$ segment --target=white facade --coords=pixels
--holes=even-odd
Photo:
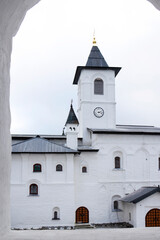
[[[116,118],[115,120],[116,115],[115,110],[116,105],[115,100],[115,74],[113,70],[94,70],[88,69],[90,70],[82,70],[78,83],[78,113],[80,124],[80,134],[81,138],[83,135],[84,141],[88,142],[88,134],[87,128],[99,128],[100,125],[101,127],[102,128],[115,128],[116,124]],[[94,94],[94,81],[97,79],[102,79],[103,81],[104,86],[103,93],[102,95]],[[104,112],[104,116],[101,118],[96,118],[94,115],[94,108],[99,107],[103,108]]]
[[[27,137],[27,140],[13,137],[13,139],[17,144],[13,145],[12,164],[11,193],[11,217],[12,227],[17,228],[36,228],[44,226],[72,226],[76,223],[99,223],[122,222],[124,221],[131,222],[135,227],[144,226],[145,215],[149,206],[154,208],[160,200],[158,194],[151,204],[144,200],[143,212],[138,205],[130,204],[125,204],[117,200],[143,186],[158,186],[160,175],[160,128],[137,126],[116,126],[115,97],[115,70],[120,68],[111,68],[107,66],[98,67],[92,66],[88,66],[82,69],[77,79],[78,87],[78,99],[79,135],[82,138],[77,139],[78,129],[78,121],[75,116],[73,110],[66,123],[66,135],[62,140],[62,136],[57,137],[51,136],[39,138],[34,138],[35,148]],[[98,95],[95,90],[95,80],[103,82],[103,88],[98,88]],[[33,168],[35,164],[41,164],[41,172],[34,172]],[[31,184],[37,185],[37,194],[31,194]],[[43,144],[47,145],[42,152],[39,146],[43,147]],[[127,219],[130,212],[133,220]],[[58,142],[62,147],[53,145]],[[57,165],[60,165],[61,170],[57,170]],[[95,48],[99,55],[99,49]],[[85,212],[77,212],[81,210]]]
[[[160,209],[160,200],[159,202],[160,197],[160,193],[156,193],[144,199],[136,204],[130,203],[125,203],[124,206],[124,220],[127,222],[131,223],[133,226],[138,227],[145,227],[145,218],[147,214],[150,211],[154,209]]]
[[[14,154],[12,160],[12,177],[11,200],[12,198],[11,205],[12,227],[18,227],[22,228],[27,227],[27,228],[43,226],[60,225],[73,225],[74,219],[74,174],[73,155],[65,155],[61,156],[58,154],[51,155],[53,154]],[[29,193],[29,186],[32,184],[38,184],[38,195],[32,197]],[[33,165],[36,163],[40,163],[42,167],[42,172],[33,172]],[[60,220],[52,220],[54,212],[54,207],[59,209],[59,215]],[[56,165],[61,164],[63,168],[63,172],[56,172]]]

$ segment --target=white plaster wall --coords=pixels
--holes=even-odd
[[[123,196],[124,194],[123,184],[115,183],[111,184],[111,180],[107,178],[107,164],[104,160],[99,153],[81,153],[81,156],[76,156],[75,161],[75,204],[76,208],[83,206],[87,207],[89,211],[89,219],[90,223],[98,223],[115,222],[119,222],[123,221],[123,212],[114,212],[112,205],[112,197],[116,195]],[[87,166],[87,173],[82,173],[82,166]]]
[[[136,216],[137,213],[136,204],[130,203],[123,203],[124,215],[124,220],[125,222],[129,222],[131,224],[135,227],[137,227],[137,220],[136,222],[137,218],[137,214]],[[129,215],[130,213],[130,217]],[[141,217],[142,219],[142,216]]]
[[[103,163],[104,168],[103,169],[103,173],[106,171],[106,174],[101,174],[103,179],[103,176],[105,181],[114,182],[130,183],[133,184],[133,189],[139,187],[139,184],[158,184],[160,175],[160,171],[158,169],[158,160],[160,149],[159,144],[160,140],[160,136],[156,136],[132,135],[126,135],[104,134],[95,134],[92,136],[93,142],[93,147],[101,150],[97,154],[98,158],[100,158]],[[122,155],[122,161],[121,168],[118,170],[114,169],[114,153],[119,151]]]
[[[80,136],[84,136],[83,137],[84,142],[88,142],[89,138],[88,134],[87,127],[94,128],[99,128],[100,125],[102,129],[103,128],[114,128],[115,126],[115,82],[114,71],[110,70],[82,70],[79,80],[78,85],[78,114],[80,125]],[[94,92],[94,80],[97,78],[101,78],[104,82],[104,94],[102,95],[95,95]],[[104,116],[100,118],[95,117],[93,113],[93,112],[96,107],[102,107],[104,110]]]
[[[137,223],[136,227],[145,227],[145,217],[148,212],[149,211],[154,208],[156,208],[160,209],[160,193],[156,193],[152,195],[136,204],[136,223]]]
[[[131,203],[124,203],[124,219],[126,222],[130,222],[134,227],[138,227],[142,228],[145,227],[145,217],[146,215],[151,209],[156,208],[160,209],[160,193],[156,193],[152,195],[135,204]],[[131,213],[131,221],[129,221],[129,213]]]
[[[21,157],[15,153],[13,156],[13,168],[15,172],[13,173],[12,186],[12,206],[13,210],[12,215],[12,226],[18,225],[19,227],[30,226],[23,215],[23,211],[20,211],[23,222],[22,226],[14,214],[18,208],[15,204],[25,203],[26,209],[35,207],[29,199],[27,203],[29,184],[34,182],[39,184],[40,195],[37,199],[38,206],[45,206],[45,213],[43,213],[45,221],[41,218],[40,213],[34,214],[38,217],[33,222],[34,226],[50,225],[54,224],[63,225],[74,225],[75,221],[75,213],[76,209],[83,206],[89,209],[89,223],[123,222],[126,218],[125,211],[121,205],[121,212],[117,212],[113,211],[113,204],[112,200],[114,196],[118,196],[122,197],[126,194],[138,189],[143,186],[151,186],[159,184],[160,171],[158,171],[158,160],[160,149],[159,147],[160,137],[156,136],[121,135],[106,135],[102,134],[93,136],[93,147],[98,148],[99,152],[83,152],[79,155],[74,156],[71,154],[66,155],[54,154],[22,154]],[[55,207],[59,207],[63,218],[58,222],[51,221],[50,217],[51,211]],[[114,157],[118,154],[121,158],[121,169],[114,169]],[[33,173],[33,163],[42,163],[42,173]],[[131,223],[136,227],[136,219],[134,210],[131,209],[132,218]],[[64,172],[55,172],[56,164],[62,164]],[[87,166],[87,173],[82,173],[82,166]],[[20,194],[17,190],[20,186],[23,190]],[[29,213],[26,218],[29,219]],[[19,172],[21,167],[22,173]],[[20,160],[22,162],[19,166]],[[36,206],[36,199],[34,203]],[[21,178],[21,182],[18,182]]]
[[[78,150],[77,149],[78,141],[77,136],[78,138],[78,125],[76,124],[67,124],[66,129],[66,136],[67,140],[66,142],[66,146],[72,149]]]
[[[123,221],[125,217],[123,211],[117,213],[112,211],[111,205],[113,204],[111,200],[113,196],[118,195],[122,197],[126,194],[138,189],[143,186],[151,186],[159,184],[160,171],[158,171],[158,160],[160,148],[159,149],[160,136],[154,136],[122,135],[115,135],[95,134],[93,137],[93,147],[98,148],[100,152],[94,153],[83,153],[75,158],[75,188],[76,196],[75,200],[76,208],[83,206],[87,207],[90,212],[90,222],[97,222],[95,223]],[[118,153],[122,160],[120,169],[114,169],[114,157]],[[136,217],[135,209],[133,209],[131,214],[133,215],[131,223],[136,227],[135,215]],[[82,166],[87,166],[88,172],[84,173],[81,172]]]
[[[75,220],[74,197],[74,175],[73,154],[17,154],[13,154],[12,165],[11,193],[11,227],[28,228],[36,228],[44,226],[69,225],[74,225]],[[38,184],[38,196],[29,196],[29,185],[33,183]],[[60,220],[52,220],[53,216],[53,208],[58,207],[60,210]],[[36,163],[40,163],[42,166],[42,172],[33,172],[33,165]],[[56,172],[56,164],[62,164],[63,168],[63,172]]]
[[[44,226],[57,226],[55,225],[61,226],[66,225],[64,226],[74,225],[74,189],[73,184],[66,184],[62,183],[52,184],[43,184],[34,179],[30,182],[38,184],[39,188],[39,196],[29,196],[28,192],[29,184],[22,184],[18,185],[14,184],[12,185],[11,196],[12,201],[11,204],[11,227],[22,228],[36,228]],[[52,220],[53,216],[53,209],[57,206],[60,210],[60,220]]]
[[[12,47],[12,38],[16,33],[28,9],[34,5],[40,0],[21,0],[23,1],[15,0],[1,0],[0,3],[0,157],[1,155],[0,164],[0,191],[4,193],[0,195],[0,230],[1,234],[9,230],[10,224],[10,205],[9,201],[10,183],[10,162],[11,158],[10,154],[11,150],[10,145],[11,147],[10,134],[10,116],[9,101],[10,79],[10,59]]]

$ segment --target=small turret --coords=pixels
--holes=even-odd
[[[69,114],[65,125],[66,129],[67,143],[66,142],[67,147],[74,149],[77,149],[78,141],[78,128],[79,122],[76,116],[73,108],[72,103],[71,104]]]

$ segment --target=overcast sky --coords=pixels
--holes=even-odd
[[[76,112],[77,108],[77,86],[72,85],[76,67],[85,65],[92,46],[93,32],[95,28],[97,44],[109,66],[122,68],[116,79],[117,124],[139,124],[160,126],[160,12],[145,0],[80,0],[60,0],[56,1],[50,0],[40,0],[42,1],[29,11],[21,26],[19,31],[13,41],[13,49],[11,67],[11,112],[12,120],[11,133],[40,134],[61,134],[69,111],[71,99],[73,99],[73,104]]]

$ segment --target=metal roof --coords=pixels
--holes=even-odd
[[[78,124],[79,126],[79,123],[73,108],[73,107],[71,103],[69,114],[65,125],[68,124]]]
[[[87,61],[86,66],[78,66],[76,70],[75,76],[73,82],[73,84],[77,84],[82,70],[84,69],[95,70],[111,70],[115,72],[115,76],[117,75],[121,68],[119,67],[109,67],[103,56],[100,51],[98,47],[97,46],[93,46],[90,53]]]
[[[96,134],[126,134],[143,135],[160,135],[160,128],[159,128],[152,126],[148,126],[132,125],[116,125],[116,128],[114,129],[102,129],[88,128],[88,130]]]
[[[126,196],[120,199],[119,201],[127,202],[130,203],[135,203],[133,204],[137,203],[146,198],[157,192],[160,192],[160,187],[143,187],[141,188],[130,194],[129,194]]]
[[[52,143],[49,141],[45,139],[41,138],[38,135],[37,137],[18,143],[12,145],[12,153],[74,153],[78,153],[78,151],[71,149],[70,148],[58,145],[59,144]]]
[[[100,51],[98,47],[97,46],[93,46],[92,48],[86,64],[86,66],[95,67],[108,67],[108,65]]]

